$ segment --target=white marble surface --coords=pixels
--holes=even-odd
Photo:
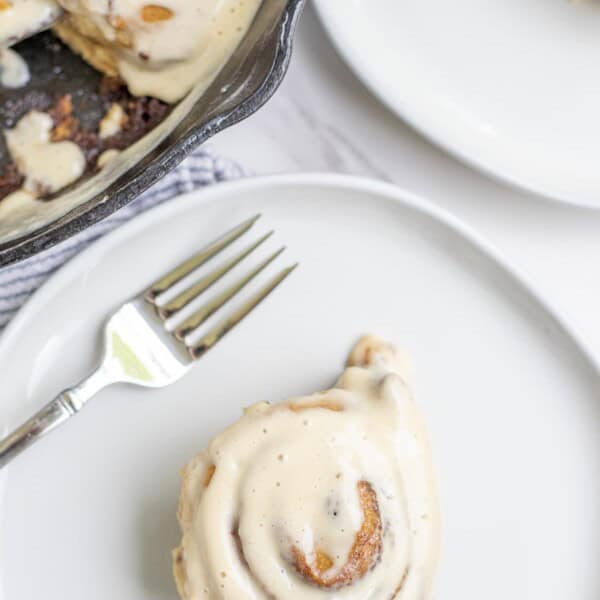
[[[309,6],[302,19],[291,66],[286,80],[274,98],[257,115],[216,137],[212,144],[216,150],[237,160],[258,174],[293,171],[329,171],[355,174],[387,180],[429,199],[457,215],[493,243],[572,325],[600,357],[600,211],[561,204],[528,194],[494,181],[462,164],[428,142],[380,104],[366,89],[337,55],[320,24],[314,10]]]

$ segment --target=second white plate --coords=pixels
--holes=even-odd
[[[247,405],[260,400],[275,400],[328,387],[339,373],[351,344],[363,333],[373,331],[408,349],[416,365],[417,397],[430,426],[445,524],[437,597],[451,599],[598,600],[600,588],[596,557],[600,554],[600,410],[598,370],[549,309],[470,231],[432,205],[388,185],[336,176],[297,176],[250,180],[215,186],[163,205],[105,237],[60,270],[20,312],[0,341],[0,430],[6,430],[90,370],[97,358],[100,327],[108,311],[220,232],[258,212],[264,214],[253,235],[272,227],[277,231],[272,248],[282,242],[289,246],[278,266],[300,259],[300,268],[242,324],[206,355],[188,376],[169,388],[153,391],[120,386],[105,391],[72,421],[21,455],[0,477],[0,597],[4,600],[173,600],[176,596],[170,570],[170,551],[180,536],[175,518],[180,468]]]
[[[343,56],[368,86],[394,111],[439,145],[483,170],[542,195],[579,204],[600,206],[600,169],[597,162],[600,149],[600,75],[600,3],[592,1],[544,0],[504,0],[486,3],[479,0],[456,0],[450,3],[431,0],[315,0],[325,26]]]

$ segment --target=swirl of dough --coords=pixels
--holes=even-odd
[[[185,469],[178,517],[183,531],[182,543],[174,553],[174,573],[183,600],[218,599],[282,599],[422,600],[429,596],[438,547],[438,512],[431,472],[429,450],[424,428],[409,389],[407,369],[397,351],[373,337],[365,337],[353,348],[346,371],[333,389],[273,406],[264,403],[251,407],[239,421],[217,437]]]

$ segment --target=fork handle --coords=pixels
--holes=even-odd
[[[0,442],[0,469],[19,454],[47,433],[51,431],[77,412],[67,400],[67,393],[63,392]]]
[[[76,386],[60,393],[56,398],[46,405],[14,431],[0,441],[0,469],[6,466],[10,461],[45,435],[59,426],[81,410],[87,401],[101,389],[112,382],[106,379],[100,371],[96,372]]]

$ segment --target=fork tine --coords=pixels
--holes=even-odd
[[[212,272],[208,274],[197,282],[189,287],[168,303],[156,309],[161,319],[166,319],[172,316],[213,285],[238,264],[273,234],[273,230],[263,236]]]
[[[275,277],[229,317],[210,331],[196,344],[188,348],[191,355],[194,360],[202,356],[239,323],[255,308],[277,287],[289,276],[298,265],[297,263],[285,269]]]
[[[173,333],[180,342],[190,333],[204,322],[221,307],[232,298],[267,266],[285,250],[284,246],[277,251],[262,262],[240,280],[229,287],[224,291],[208,302],[201,308],[194,313],[176,328]]]
[[[159,295],[168,289],[229,245],[250,229],[260,217],[260,213],[237,226],[232,229],[218,238],[205,247],[199,252],[180,264],[155,282],[145,291],[144,297],[148,302],[153,303]]]

